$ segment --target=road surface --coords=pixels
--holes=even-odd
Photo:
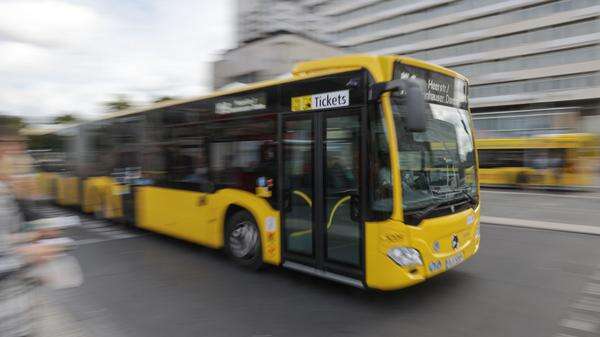
[[[482,245],[478,255],[451,271],[417,286],[390,293],[368,292],[280,268],[269,268],[260,272],[249,272],[230,263],[222,253],[155,234],[85,218],[82,227],[67,232],[80,244],[73,253],[81,262],[86,280],[83,287],[55,292],[54,298],[92,337],[121,336],[128,337],[149,336],[458,336],[600,336],[600,236],[482,224]],[[494,190],[483,193],[484,215],[591,225],[598,216],[600,199],[550,195],[536,195]],[[71,212],[47,208],[48,215],[59,215]]]

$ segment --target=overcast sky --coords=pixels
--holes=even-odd
[[[110,99],[116,94],[127,94],[134,102],[141,104],[163,95],[185,97],[202,94],[210,90],[211,76],[211,61],[217,58],[220,51],[234,46],[234,14],[233,1],[229,0],[0,0],[0,112],[23,116],[31,119],[73,112],[89,118],[103,113],[102,103]]]

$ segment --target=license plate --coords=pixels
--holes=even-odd
[[[450,257],[446,259],[446,269],[448,269],[452,268],[461,263],[464,261],[464,256],[462,252],[459,253]]]

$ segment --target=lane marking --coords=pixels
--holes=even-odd
[[[563,333],[555,334],[555,337],[565,337],[588,336],[590,333],[595,336],[599,336],[598,331],[600,327],[600,297],[595,297],[600,295],[600,284],[596,283],[595,277],[600,275],[600,266],[597,268],[589,278],[585,285],[578,295],[579,299],[569,305],[569,310],[567,313],[567,318],[560,320],[559,325],[562,330],[568,329],[569,332],[578,331],[572,335]]]
[[[133,235],[129,236],[123,235],[124,236],[116,237],[118,236],[112,237],[101,238],[95,239],[84,239],[75,241],[74,244],[76,246],[81,246],[93,244],[102,243],[111,241],[142,237],[140,236],[142,235]]]
[[[102,239],[84,239],[75,241],[74,243],[76,246],[80,246],[97,243],[108,241],[111,239],[105,238]]]
[[[572,224],[540,221],[520,219],[508,218],[501,217],[481,216],[480,223],[485,224],[502,226],[517,227],[549,230],[596,235],[600,235],[600,226],[596,226]]]
[[[592,283],[588,283],[584,290],[584,293],[592,295],[600,296],[600,284]]]
[[[593,312],[600,313],[600,300],[593,298],[585,297],[570,306],[574,309]]]
[[[91,222],[89,221],[85,222],[85,220],[82,224],[83,227],[90,229],[94,228],[107,227],[107,224],[97,221]]]
[[[490,193],[488,194],[504,194],[517,195],[536,196],[540,196],[556,198],[557,197],[565,198],[588,199],[600,199],[600,196],[592,195],[577,195],[569,194],[547,193],[525,192],[508,191],[486,190],[481,189],[482,194]]]
[[[139,237],[142,235],[133,234],[129,234],[125,233],[123,234],[119,234],[111,235],[111,238],[116,239],[125,239],[130,238]]]
[[[595,322],[585,321],[577,319],[564,319],[560,322],[560,326],[572,329],[595,333],[597,330],[598,325]]]
[[[88,228],[89,231],[100,233],[111,232],[118,232],[123,233],[123,231],[109,227],[94,227],[92,228]]]
[[[100,227],[96,228],[88,228],[89,231],[102,236],[110,238],[119,239],[135,237],[139,236],[138,234],[132,233],[127,232],[127,231],[116,228],[106,227]]]
[[[84,245],[115,240],[126,239],[144,236],[144,235],[127,231],[127,229],[117,226],[105,220],[89,218],[85,216],[79,215],[81,223],[80,228],[88,232],[90,232],[102,237],[103,238],[75,240],[74,245]],[[61,216],[70,216],[76,214],[59,208],[47,207],[40,207],[36,209],[41,215],[48,217],[53,217],[48,215],[51,214],[55,216],[59,215]]]

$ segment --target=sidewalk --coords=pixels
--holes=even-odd
[[[549,230],[594,235],[600,235],[600,226],[596,226],[572,224],[542,221],[509,218],[501,217],[481,216],[481,223],[500,226],[521,227],[525,228]]]

